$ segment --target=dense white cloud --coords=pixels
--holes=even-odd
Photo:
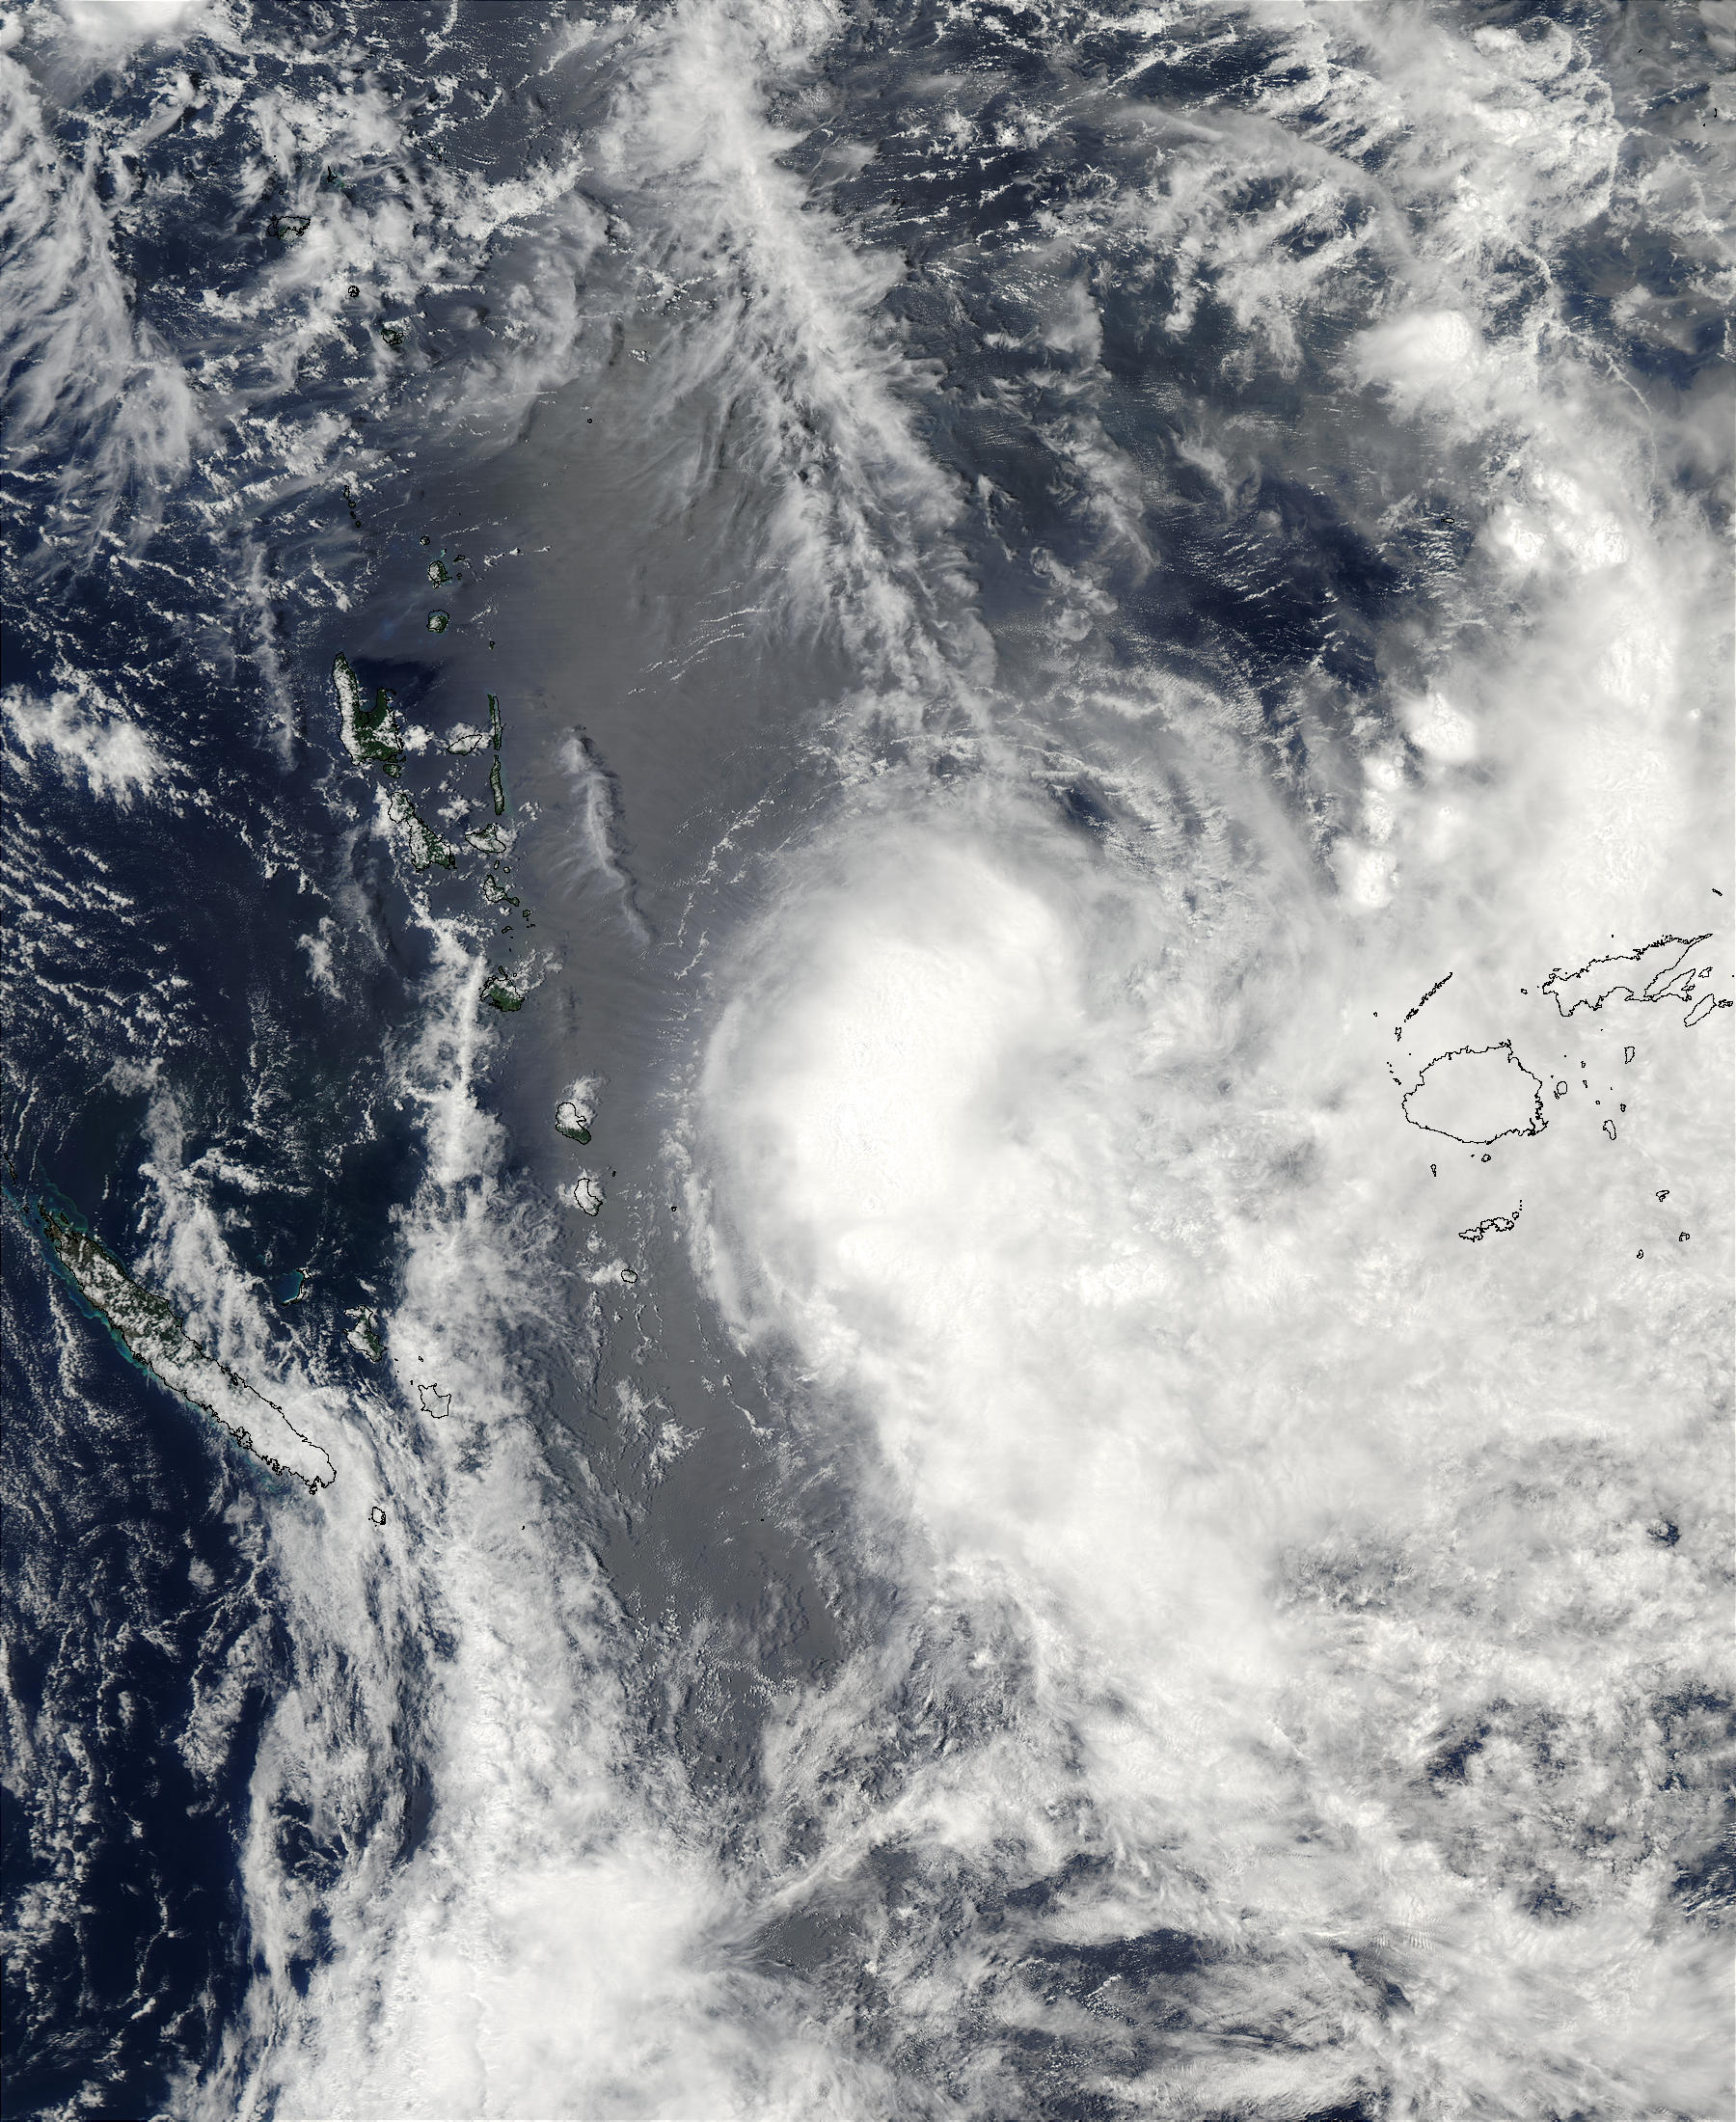
[[[968,697],[990,667],[989,640],[965,595],[962,558],[949,537],[962,497],[922,445],[904,388],[914,380],[882,312],[903,273],[895,258],[853,241],[831,216],[813,212],[808,186],[782,161],[797,137],[766,114],[766,91],[784,77],[802,74],[838,26],[826,4],[762,9],[700,0],[644,26],[610,123],[594,145],[598,168],[673,244],[658,283],[688,297],[695,321],[657,336],[652,384],[663,398],[698,396],[734,407],[759,487],[755,544],[776,611],[798,630],[840,637],[874,678],[882,711],[914,715],[936,698]],[[716,472],[716,441],[696,451],[662,456],[660,506],[685,505]]]
[[[1094,729],[1094,767],[1118,792],[1118,831],[1081,836],[1016,772],[954,786],[891,775],[769,877],[764,917],[718,980],[725,1000],[704,1070],[700,1257],[745,1342],[804,1377],[811,1450],[850,1469],[870,1552],[896,1557],[911,1619],[837,1687],[794,1703],[773,1755],[792,1816],[831,1821],[815,1905],[853,1912],[860,1955],[912,2042],[939,2019],[971,2026],[983,2104],[1012,2106],[1012,2028],[1067,2039],[1079,2008],[1041,1972],[1068,1950],[1183,1929],[1234,1956],[1175,1981],[1166,2057],[1125,2090],[1175,2114],[1307,2112],[1374,2087],[1413,2114],[1715,2110],[1727,2092],[1715,2000],[1727,1959],[1674,1895],[1712,1835],[1711,1787],[1661,1773],[1679,1703],[1725,1684],[1728,1638],[1714,1614],[1726,1462],[1729,1052],[1668,1014],[1596,1025],[1569,1057],[1539,985],[1551,967],[1712,916],[1728,839],[1727,705],[1706,688],[1722,558],[1695,503],[1657,482],[1657,427],[1545,302],[1519,333],[1485,327],[1514,228],[1546,248],[1611,204],[1618,132],[1603,82],[1547,40],[1465,42],[1390,12],[1343,10],[1301,28],[1319,65],[1208,140],[1165,144],[1160,189],[1113,195],[1237,320],[1239,357],[1301,366],[1311,312],[1385,312],[1344,341],[1343,372],[1376,389],[1474,528],[1475,615],[1439,626],[1415,684],[1353,748],[1331,861],[1268,803],[1235,701],[1195,700],[1159,764],[1125,722]],[[1485,1153],[1407,1129],[1400,1098],[1435,1053],[1505,1040],[1538,1075],[1573,1069],[1546,1129]],[[918,1904],[954,1877],[987,1898],[1047,1878],[1043,1915],[945,1944],[881,1895],[871,1851],[901,1853]],[[1358,240],[1292,248],[1299,213],[1338,216],[1348,195],[1372,206]],[[1295,143],[1323,102],[1332,142],[1382,140],[1378,170]],[[1237,189],[1252,157],[1292,199],[1251,222]],[[932,1755],[908,1704],[925,1691],[947,1744]],[[1374,122],[1414,100],[1413,135]]]
[[[54,141],[34,82],[9,49],[17,43],[16,22],[0,39],[0,158],[8,177],[0,202],[0,243],[6,258],[3,337],[11,449],[21,453],[46,448],[59,464],[63,487],[70,476],[68,459],[77,458],[79,486],[104,524],[129,487],[147,509],[186,466],[200,425],[194,392],[178,362],[157,334],[132,314],[128,285],[115,258],[109,221],[98,195],[97,169],[73,165]]]
[[[14,743],[31,758],[43,752],[68,775],[81,775],[94,795],[129,804],[136,795],[151,795],[168,773],[167,764],[146,729],[126,717],[96,686],[83,682],[69,690],[60,686],[44,700],[14,684],[0,694],[0,708]]]
[[[1116,1851],[1112,1905],[1076,1922],[1107,1938],[1235,1917],[1234,2005],[1204,1982],[1191,2113],[1241,2097],[1264,2114],[1379,2079],[1423,2111],[1526,2112],[1595,2081],[1607,2110],[1716,2104],[1722,2060],[1708,2031],[1720,1955],[1668,1909],[1678,1863],[1710,1830],[1702,1797],[1651,1788],[1659,1701],[1719,1669],[1722,1628],[1709,1618],[1717,1537],[1697,1519],[1692,1557],[1646,1535],[1720,1478],[1723,1429],[1703,1365],[1716,1347],[1728,1202],[1699,1189],[1695,1257],[1641,1272],[1622,1227],[1643,1223],[1643,1174],[1596,1167],[1592,1117],[1555,1155],[1436,1178],[1400,1113],[1369,1001],[1403,994],[1401,920],[1371,949],[1322,890],[1298,906],[1254,879],[1167,877],[1104,859],[1026,803],[974,799],[879,816],[792,882],[742,969],[707,1065],[719,1286],[746,1337],[797,1352],[829,1453],[848,1449],[868,1523],[984,1642],[1010,1610],[1029,1674],[1010,1734],[925,1779],[967,1786],[841,1821],[836,1862],[878,1837],[1016,1885],[1060,1861],[1055,1808],[1088,1809],[1083,1846]],[[1728,1055],[1706,1049],[1651,1077],[1644,1152],[1686,1179],[1716,1147]],[[1238,2062],[1210,2034],[1217,2013],[1274,2025],[1303,1999],[1345,2027],[1318,2051]],[[1421,2016],[1413,2032],[1320,1953],[1385,1953]],[[1504,1254],[1456,1240],[1469,1196],[1508,1209],[1528,1203]],[[1476,1773],[1441,1780],[1457,1730],[1478,1732]],[[1184,890],[1229,884],[1210,926],[1185,917]],[[955,1968],[961,2000],[987,1974]]]
[[[517,244],[522,334],[460,371],[501,420],[577,371],[591,317],[573,274],[604,247],[602,212],[568,196],[592,177],[638,213],[646,410],[620,422],[653,516],[675,518],[717,476],[724,446],[666,447],[669,405],[715,407],[745,493],[728,561],[768,582],[742,626],[841,643],[856,694],[810,742],[830,792],[774,859],[732,855],[731,911],[758,880],[748,931],[699,955],[714,999],[680,1142],[700,1273],[793,1425],[792,1486],[816,1467],[849,1497],[829,1534],[888,1587],[875,1641],[776,1700],[737,1794],[702,1800],[668,1751],[655,1698],[703,1680],[698,1648],[629,1630],[590,1546],[584,1466],[542,1452],[524,1343],[588,1343],[622,1263],[570,1270],[482,1106],[481,966],[454,931],[430,929],[424,1036],[385,1073],[426,1140],[370,1391],[339,1385],[251,1290],[159,1099],[146,1265],[217,1347],[331,1434],[338,1486],[282,1517],[274,1554],[295,1673],[262,1737],[243,1871],[258,1975],[217,2071],[178,2095],[190,2113],[852,2115],[1037,2112],[1032,2055],[1131,2108],[1286,2117],[1366,2097],[1416,2117],[1719,2111],[1721,1954],[1674,1891],[1716,1829],[1685,1722],[1725,1668],[1728,1020],[1563,1023],[1540,988],[1548,969],[1699,922],[1727,842],[1726,706],[1707,677],[1725,558],[1663,463],[1704,443],[1611,379],[1547,294],[1507,316],[1508,246],[1549,252],[1623,201],[1612,95],[1568,30],[1466,36],[1402,9],[1269,10],[1285,53],[1240,105],[1168,133],[1105,93],[1120,177],[1044,206],[1027,337],[1040,379],[993,400],[1091,535],[1030,561],[1047,598],[1041,656],[992,638],[964,561],[967,497],[930,441],[968,394],[907,356],[886,309],[906,268],[816,196],[772,90],[814,97],[834,13],[697,3],[572,43],[615,50],[623,84],[606,124],[526,181],[356,198],[319,185],[325,160],[395,155],[404,138],[385,89],[263,99],[252,176],[307,215],[298,244],[212,312],[288,383],[340,317],[339,270],[367,271],[393,300]],[[1228,381],[1316,379],[1305,444],[1383,493],[1371,544],[1430,487],[1465,532],[1451,588],[1391,618],[1361,699],[1297,670],[1293,771],[1245,694],[1100,652],[1120,580],[1161,573],[1162,479],[1113,419],[1099,257],[1171,279],[1170,341],[1216,304]],[[64,364],[118,468],[185,464],[191,402],[167,367],[138,385],[162,417],[134,448],[118,378],[153,352],[102,275]],[[1408,1126],[1401,1100],[1436,1053],[1504,1042],[1548,1089],[1543,1129],[1474,1148]],[[14,740],[126,802],[168,771],[131,723],[78,697],[6,697]],[[573,878],[600,881],[643,942],[609,776],[578,739],[561,748]],[[1288,441],[1204,404],[1180,454],[1236,521]],[[920,738],[869,779],[861,730],[960,709],[995,732],[941,781]],[[290,418],[262,443],[292,477],[324,476],[337,430]],[[1014,109],[957,120],[962,154],[1042,143],[1044,124]],[[62,170],[31,226],[104,238],[97,204]],[[35,235],[41,348],[76,261]],[[1053,801],[1086,758],[1115,816],[1087,827]],[[614,1392],[620,1422],[651,1433],[651,1374]],[[317,981],[334,982],[326,924],[302,940]],[[1177,17],[1160,7],[1133,25],[1158,54]],[[599,1081],[558,1071],[593,1119]]]

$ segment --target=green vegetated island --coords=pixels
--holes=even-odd
[[[168,1300],[142,1285],[72,1212],[42,1198],[35,1203],[35,1215],[64,1277],[137,1366],[184,1401],[216,1421],[239,1445],[276,1474],[302,1482],[313,1494],[335,1483],[336,1472],[329,1455],[278,1406],[213,1355],[188,1332],[184,1321]]]
[[[184,1402],[205,1414],[265,1467],[318,1493],[337,1480],[332,1459],[279,1406],[197,1342],[170,1301],[143,1285],[89,1230],[82,1215],[63,1198],[43,1194],[27,1206],[61,1273],[87,1311],[101,1322],[134,1364]],[[347,656],[339,652],[331,669],[344,751],[355,764],[397,785],[409,752],[428,748],[428,732],[407,728],[389,687],[366,688]],[[490,750],[489,791],[492,818],[465,831],[465,845],[487,857],[490,866],[480,887],[484,903],[500,911],[522,907],[505,883],[512,833],[500,823],[509,810],[502,763],[503,728],[498,698],[489,694],[487,731],[457,724],[440,749],[454,758]],[[424,820],[408,790],[393,785],[387,807],[401,852],[414,871],[456,868],[460,851]],[[527,994],[520,976],[503,965],[493,967],[481,990],[484,1001],[506,1013],[521,1009]],[[371,1362],[384,1353],[372,1311],[353,1313],[346,1340],[354,1351]],[[451,1401],[436,1388],[418,1387],[426,1412],[446,1413]],[[568,1131],[583,1142],[590,1138],[576,1115]],[[442,557],[429,580],[450,581]],[[430,621],[430,631],[443,632],[448,614],[438,612]]]
[[[491,753],[488,779],[491,818],[466,829],[460,842],[449,840],[426,821],[408,788],[393,784],[386,801],[398,851],[414,873],[455,869],[466,852],[482,856],[489,864],[479,885],[483,902],[499,911],[518,909],[529,926],[531,918],[508,884],[512,829],[503,822],[509,808],[502,764],[503,725],[497,694],[487,694],[489,726],[486,732],[459,722],[436,748],[447,756],[464,758],[485,749]],[[379,685],[370,694],[346,654],[338,653],[332,668],[341,740],[351,761],[394,784],[400,783],[407,755],[433,743],[426,731],[406,726],[391,689]],[[482,1001],[506,1014],[520,1010],[526,999],[528,986],[520,969],[497,963],[483,982]]]

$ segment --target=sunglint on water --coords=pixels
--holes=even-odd
[[[1166,1],[1135,9],[351,4],[27,0],[0,29],[6,521],[5,1610],[4,2107],[17,2116],[751,2118],[751,2122],[1712,2122],[1730,2113],[1732,1030],[1730,26],[1722,7]]]

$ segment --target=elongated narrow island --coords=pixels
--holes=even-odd
[[[292,1423],[285,1412],[207,1351],[190,1334],[169,1301],[138,1282],[104,1245],[45,1199],[35,1204],[41,1226],[64,1274],[136,1364],[163,1386],[220,1424],[233,1439],[274,1472],[303,1482],[312,1494],[335,1483],[335,1469],[327,1454]]]

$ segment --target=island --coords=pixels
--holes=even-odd
[[[1506,1040],[1485,1047],[1460,1047],[1435,1057],[1424,1067],[1417,1082],[1400,1100],[1403,1116],[1411,1126],[1476,1147],[1484,1147],[1506,1135],[1529,1136],[1541,1132],[1545,1126],[1541,1080],[1523,1065]]]
[[[115,1256],[65,1211],[41,1198],[35,1205],[36,1215],[60,1268],[91,1313],[103,1323],[135,1365],[189,1405],[213,1419],[243,1448],[276,1474],[301,1482],[312,1495],[336,1482],[335,1468],[328,1455],[294,1425],[285,1412],[194,1340],[170,1303],[135,1279]]]
[[[367,706],[366,690],[346,656],[340,653],[335,658],[332,676],[339,710],[340,733],[346,751],[356,764],[376,766],[390,778],[396,779],[401,774],[406,750],[401,719],[396,713],[392,693],[384,687],[376,689],[372,707]]]
[[[1582,1008],[1595,1013],[1616,996],[1632,1002],[1680,1001],[1689,999],[1695,972],[1692,965],[1683,963],[1697,945],[1710,939],[1711,931],[1689,938],[1668,935],[1630,951],[1598,958],[1570,972],[1557,966],[1541,985],[1541,992],[1552,996],[1561,1017],[1569,1018]]]

